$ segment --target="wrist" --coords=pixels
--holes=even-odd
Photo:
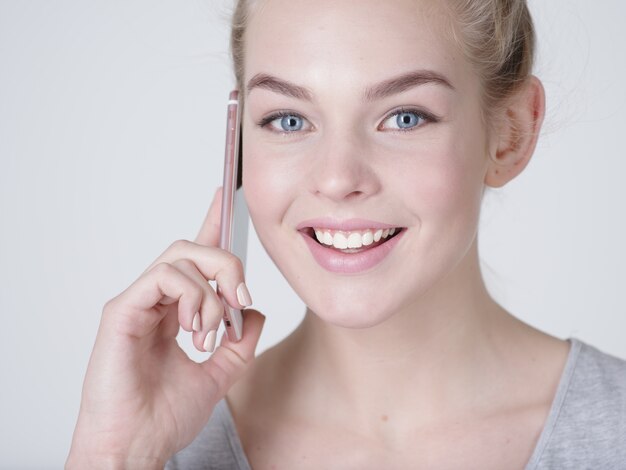
[[[118,430],[110,430],[94,424],[95,420],[80,416],[73,436],[69,454],[66,463],[65,469],[93,469],[97,470],[130,469],[163,469],[169,457],[162,455],[167,446],[156,442],[153,435],[147,437],[142,430],[127,429],[128,432],[123,433]]]
[[[66,470],[81,469],[107,470],[128,469],[158,469],[163,470],[167,459],[157,455],[150,455],[145,446],[129,443],[123,444],[114,439],[106,439],[106,433],[98,432],[83,433],[77,432],[74,436],[66,464]]]
[[[119,454],[77,453],[70,451],[65,467],[66,470],[78,470],[87,469],[92,470],[144,469],[156,469],[163,470],[166,461],[154,457],[138,456],[131,456]]]

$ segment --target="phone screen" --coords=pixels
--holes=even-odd
[[[230,93],[228,105],[223,185],[221,216],[220,248],[229,251],[239,258],[243,265],[245,276],[246,266],[249,221],[249,214],[243,191],[242,178],[242,143],[240,109],[237,90]],[[243,320],[241,310],[231,307],[221,295],[218,285],[218,293],[224,306],[224,313],[223,318],[229,340],[236,342],[241,339],[243,332]]]

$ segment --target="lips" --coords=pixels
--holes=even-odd
[[[310,251],[314,259],[321,267],[330,272],[341,274],[354,274],[363,273],[372,269],[384,260],[400,242],[407,230],[406,227],[363,218],[339,219],[327,217],[304,220],[296,227]]]

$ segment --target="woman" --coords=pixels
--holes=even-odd
[[[308,308],[303,322],[287,338],[252,361],[264,318],[256,310],[246,309],[243,341],[235,344],[224,338],[209,360],[197,365],[178,347],[175,337],[179,326],[192,333],[196,348],[212,352],[222,309],[207,280],[217,279],[229,304],[242,308],[251,305],[239,260],[217,248],[219,190],[196,241],[176,241],[129,288],[106,304],[84,386],[81,408],[67,468],[114,465],[133,468],[219,468],[498,468],[626,468],[626,363],[573,339],[559,340],[522,323],[496,303],[487,292],[478,265],[477,226],[484,189],[503,186],[519,174],[532,156],[544,114],[544,93],[540,81],[531,74],[534,43],[533,25],[524,0],[427,1],[239,0],[234,19],[232,43],[238,88],[243,91],[244,187],[252,221],[265,249]]]

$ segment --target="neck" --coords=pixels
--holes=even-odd
[[[313,416],[328,416],[329,408],[337,422],[358,425],[360,429],[372,429],[388,419],[414,427],[416,420],[426,423],[459,416],[472,400],[472,409],[491,398],[484,391],[486,383],[494,385],[492,378],[512,333],[521,329],[521,323],[506,313],[487,293],[479,268],[476,241],[465,259],[443,280],[415,303],[375,327],[360,329],[343,328],[324,322],[313,312],[307,310],[304,320],[284,344],[284,356],[289,363],[288,392],[284,398],[291,412]]]

